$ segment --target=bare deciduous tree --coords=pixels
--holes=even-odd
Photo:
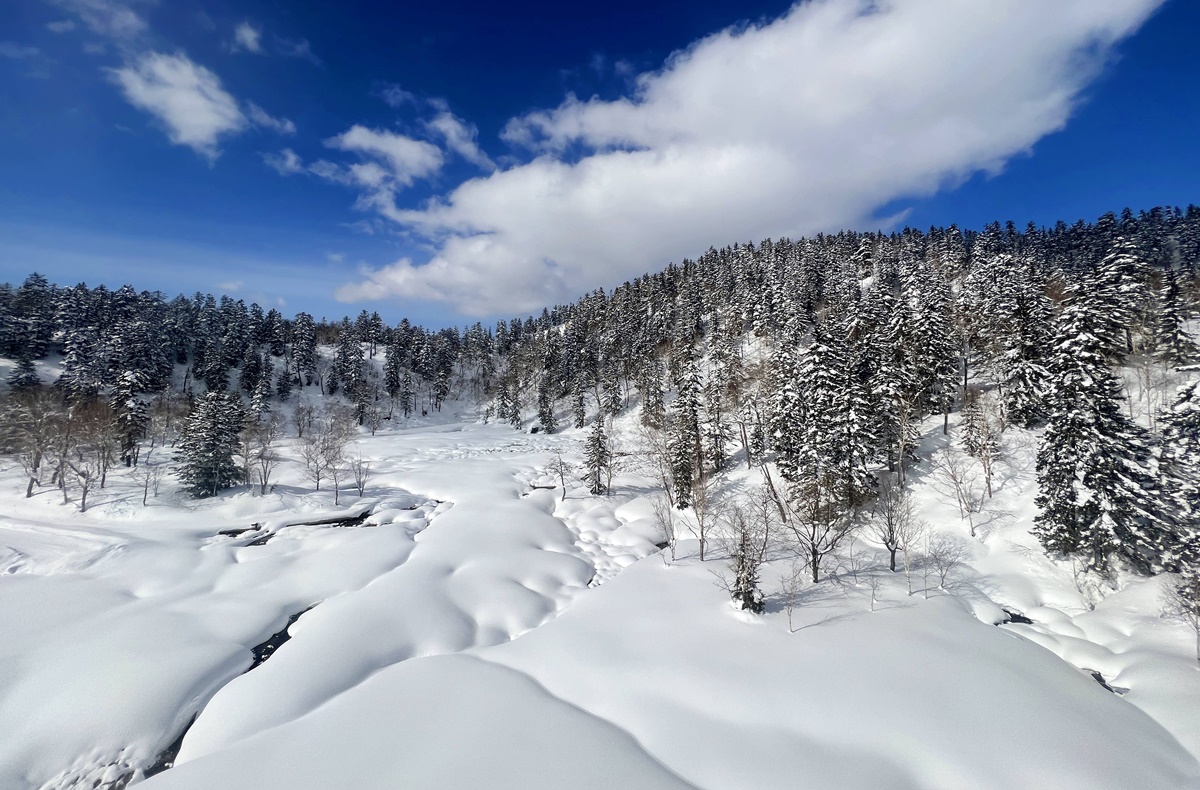
[[[900,550],[903,556],[903,566],[906,579],[908,596],[912,596],[914,592],[912,582],[912,575],[917,559],[916,553],[917,548],[925,539],[928,533],[928,526],[922,521],[914,519],[910,524],[909,528],[899,533]]]
[[[556,450],[554,456],[547,465],[546,471],[558,478],[562,489],[560,501],[565,501],[567,492],[567,485],[566,483],[567,475],[573,471],[572,466],[562,458],[561,451]]]
[[[676,553],[675,510],[664,493],[650,496],[650,502],[655,522],[661,531],[670,553],[670,561],[675,561]]]
[[[352,409],[342,404],[330,404],[319,418],[314,418],[308,430],[308,435],[300,441],[301,458],[305,461],[306,476],[315,483],[316,489],[320,490],[321,479],[328,479],[334,484],[335,504],[340,504],[338,488],[346,472],[344,465],[344,450],[354,431],[354,417]]]
[[[638,453],[649,473],[658,483],[671,507],[675,508],[675,501],[671,468],[671,459],[668,434],[663,430],[649,426],[641,425],[638,432]]]
[[[715,476],[703,471],[693,483],[691,502],[691,508],[695,523],[694,533],[699,541],[699,558],[701,562],[705,561],[707,546],[709,541],[711,529],[720,516],[721,504],[717,501]]]
[[[282,425],[277,415],[272,413],[265,420],[251,420],[243,432],[243,449],[248,481],[253,479],[259,483],[260,495],[266,495],[272,474],[282,459],[279,450],[279,443],[282,437]]]
[[[1164,591],[1165,597],[1164,615],[1184,623],[1192,630],[1196,638],[1196,660],[1200,664],[1200,568],[1189,567],[1181,573],[1168,576]]]
[[[165,472],[166,468],[163,464],[153,462],[151,456],[152,450],[146,452],[142,457],[139,464],[130,470],[130,476],[142,486],[143,495],[141,504],[146,507],[151,491],[157,499],[160,484]]]
[[[833,553],[852,533],[854,524],[850,509],[838,494],[841,488],[836,481],[823,477],[799,482],[792,488],[787,504],[786,524],[794,540],[796,550],[805,560],[810,570],[813,583],[819,582],[822,566],[826,557]]]
[[[807,569],[806,564],[793,560],[786,574],[782,580],[782,591],[783,604],[788,620],[789,633],[794,633],[793,616],[795,608],[799,600],[800,593],[804,585],[804,577]]]
[[[870,611],[874,613],[879,593],[882,586],[882,578],[873,574],[867,578],[867,583],[871,594],[870,601]]]
[[[309,431],[313,425],[316,417],[316,409],[312,402],[306,397],[302,396],[298,398],[293,411],[293,424],[297,431],[297,439],[305,439],[305,433]]]
[[[947,534],[941,533],[927,538],[927,546],[925,554],[925,563],[937,573],[939,589],[945,590],[950,578],[955,571],[967,558],[967,551],[961,540]]]
[[[889,570],[896,573],[896,553],[912,540],[908,533],[913,530],[916,523],[910,495],[907,490],[896,480],[886,478],[881,481],[878,495],[873,508],[873,517],[868,526],[869,534],[879,542],[889,553]]]
[[[974,459],[955,447],[948,447],[935,453],[932,460],[935,473],[935,484],[945,494],[954,498],[959,509],[960,517],[968,521],[971,536],[976,537],[976,527],[973,516],[981,511],[985,491],[981,478],[981,469]]]
[[[724,530],[721,539],[721,546],[729,558],[729,571],[717,571],[716,575],[723,589],[727,591],[742,610],[760,613],[764,610],[765,602],[759,586],[760,574],[772,534],[771,522],[762,518],[764,512],[769,516],[771,508],[749,507],[737,502],[724,508],[719,517]]]
[[[66,412],[59,397],[50,388],[40,388],[9,398],[4,405],[2,427],[0,438],[6,452],[13,453],[27,476],[26,498],[32,497],[34,486],[41,486],[41,475],[47,460],[52,454],[57,438],[63,430]]]
[[[351,461],[350,468],[356,489],[360,497],[364,495],[367,483],[370,476],[370,462],[362,458],[361,454],[357,453]]]

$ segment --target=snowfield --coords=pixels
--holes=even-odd
[[[1159,580],[1128,578],[1112,591],[1077,584],[1069,566],[1047,559],[1028,532],[1033,512],[1032,436],[1006,432],[1008,455],[974,538],[923,463],[913,475],[919,512],[935,529],[961,540],[965,558],[944,586],[922,572],[890,574],[884,551],[859,538],[830,578],[800,589],[790,629],[779,588],[791,562],[777,551],[764,576],[765,615],[738,612],[713,576],[725,563],[719,549],[701,564],[695,539],[680,540],[672,562],[650,512],[651,482],[629,466],[605,498],[570,480],[565,502],[547,468],[556,450],[577,461],[583,432],[532,436],[476,422],[466,412],[428,424],[360,436],[357,448],[373,467],[365,494],[314,492],[293,459],[265,497],[243,490],[201,502],[185,498],[173,480],[143,509],[140,490],[120,469],[84,515],[49,489],[26,501],[19,469],[0,477],[0,788],[116,788],[141,779],[186,728],[174,766],[145,780],[150,788],[796,788],[1200,788],[1200,681],[1188,628],[1160,617]],[[744,465],[728,474],[727,495],[758,483]],[[286,628],[286,640],[255,667],[255,648]],[[362,525],[309,523],[366,513]],[[922,450],[926,456],[946,440],[932,428]],[[1007,623],[1005,609],[1025,615],[1031,624]]]

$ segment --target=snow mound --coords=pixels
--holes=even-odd
[[[467,656],[455,655],[417,659],[388,668],[309,715],[237,744],[221,752],[179,766],[144,783],[146,790],[209,790],[220,787],[253,787],[262,790],[299,788],[487,788],[494,790],[552,787],[579,790],[617,788],[685,788],[689,786],[649,756],[628,733],[552,696],[530,678],[516,671]]]

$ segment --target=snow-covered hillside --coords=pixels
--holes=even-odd
[[[163,759],[176,765],[149,778],[145,788],[639,787],[1164,788],[1200,787],[1200,685],[1187,628],[1162,617],[1158,580],[1123,578],[1114,591],[1077,584],[1070,566],[1047,559],[1030,534],[1033,435],[1008,430],[994,496],[975,517],[975,538],[925,461],[914,468],[915,503],[933,533],[957,540],[962,557],[940,574],[917,565],[890,574],[886,552],[862,536],[840,554],[826,579],[795,589],[789,623],[782,583],[793,574],[788,553],[775,549],[762,575],[768,610],[760,616],[735,609],[713,573],[727,568],[727,554],[711,545],[705,563],[684,527],[672,561],[652,513],[653,484],[630,462],[608,496],[593,496],[573,477],[564,498],[548,468],[558,453],[577,463],[585,432],[528,435],[462,415],[358,438],[358,449],[374,470],[362,497],[313,492],[295,458],[283,463],[275,490],[262,497],[245,490],[206,500],[187,500],[172,481],[143,509],[140,486],[120,470],[82,515],[49,490],[24,501],[24,478],[10,469],[0,482],[0,788],[121,787]],[[759,481],[744,465],[722,482],[724,497],[745,496]],[[920,453],[926,459],[947,440],[932,421]],[[632,452],[634,415],[614,425]],[[163,752],[186,730],[177,758]]]

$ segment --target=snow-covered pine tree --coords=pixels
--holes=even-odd
[[[637,380],[637,386],[642,399],[640,420],[643,424],[653,428],[661,428],[665,421],[666,413],[662,387],[662,381],[664,373],[664,367],[658,357],[647,351],[649,358],[645,360]]]
[[[316,329],[313,317],[304,311],[296,314],[293,324],[292,341],[293,350],[292,354],[296,371],[303,385],[312,385],[317,369],[317,354]]]
[[[590,492],[594,495],[599,495],[607,493],[607,470],[611,460],[608,438],[605,433],[602,415],[598,414],[586,443],[584,463],[587,471],[587,480]]]
[[[208,392],[198,398],[180,439],[177,455],[179,476],[192,496],[199,498],[212,496],[243,481],[243,470],[234,457],[240,445],[239,434],[243,426],[245,413],[239,398],[235,393]]]
[[[118,376],[112,392],[112,407],[115,425],[120,447],[120,460],[127,468],[137,463],[138,443],[144,436],[149,419],[146,403],[137,398],[137,394],[144,387],[144,375],[138,371],[125,371]]]
[[[103,383],[102,360],[97,352],[98,340],[96,332],[90,328],[82,328],[75,331],[65,339],[65,352],[58,384],[69,398],[86,399],[98,393]]]
[[[276,381],[276,392],[278,399],[282,402],[287,402],[292,394],[294,383],[294,374],[291,372],[288,361],[285,357],[283,366],[280,371]]]
[[[544,373],[539,382],[537,396],[539,428],[546,433],[554,433],[557,429],[557,423],[554,412],[554,401],[551,389],[551,379]]]
[[[251,397],[249,416],[253,419],[263,419],[270,415],[271,411],[272,382],[274,375],[273,365],[269,356],[265,356],[260,363],[260,374],[256,385]]]
[[[1152,341],[1155,357],[1166,364],[1177,367],[1195,362],[1200,356],[1200,350],[1185,329],[1186,309],[1184,302],[1184,291],[1180,283],[1180,274],[1168,269],[1162,274],[1163,282],[1158,292],[1157,309],[1153,327],[1154,331]]]
[[[1107,359],[1108,344],[1100,339],[1094,310],[1083,300],[1072,300],[1059,317],[1050,369],[1049,416],[1037,457],[1039,491],[1035,500],[1040,509],[1033,531],[1048,552],[1081,557],[1093,570],[1107,571],[1114,556],[1144,573],[1158,567],[1163,551],[1171,542],[1171,531],[1153,478],[1148,471],[1150,452],[1145,432],[1126,417],[1120,406],[1123,396]]]
[[[1160,486],[1164,496],[1170,494],[1176,502],[1177,522],[1176,545],[1169,547],[1170,556],[1164,558],[1164,566],[1176,570],[1186,547],[1195,547],[1197,556],[1191,558],[1200,574],[1200,382],[1193,382],[1181,388],[1169,411],[1159,421],[1162,430],[1159,463]]]
[[[22,349],[17,359],[17,364],[9,376],[7,382],[11,391],[15,393],[26,391],[37,388],[41,383],[34,364],[27,350]]]
[[[702,473],[703,456],[700,429],[700,391],[699,373],[694,358],[687,356],[680,364],[677,382],[678,392],[670,410],[668,446],[676,505],[680,510],[691,506],[694,480]]]
[[[401,390],[403,373],[401,353],[395,344],[387,344],[385,349],[384,372],[384,389],[390,398],[396,399]]]
[[[407,417],[412,413],[415,403],[415,393],[411,370],[405,369],[401,383],[400,392],[398,398],[398,404],[402,411],[403,416]]]

